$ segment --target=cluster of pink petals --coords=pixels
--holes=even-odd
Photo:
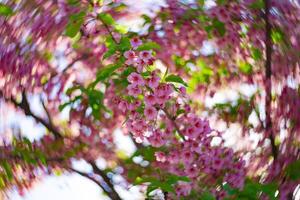
[[[167,151],[158,151],[155,153],[156,165],[170,173],[188,177],[193,181],[189,183],[180,183],[176,189],[177,195],[182,196],[188,195],[194,186],[195,181],[202,181],[213,180],[217,177],[223,177],[223,181],[236,188],[242,188],[244,183],[245,174],[243,161],[236,159],[232,150],[221,146],[212,146],[211,144],[213,137],[218,136],[211,128],[208,121],[201,118],[197,115],[193,113],[189,105],[185,103],[188,98],[185,87],[179,87],[176,93],[173,84],[163,82],[158,75],[157,71],[150,72],[150,75],[143,75],[149,60],[154,60],[150,51],[135,51],[137,45],[137,41],[132,41],[133,50],[125,51],[126,64],[134,66],[136,70],[130,74],[127,78],[129,84],[126,89],[127,93],[125,95],[129,96],[134,101],[123,99],[119,101],[118,107],[127,118],[125,123],[127,131],[133,136],[138,143],[145,142],[156,148],[163,147],[167,147]],[[147,63],[140,69],[136,63],[140,59]],[[178,110],[184,110],[185,112],[176,118],[175,117]],[[200,178],[205,174],[205,180]],[[219,191],[218,195],[222,194]]]

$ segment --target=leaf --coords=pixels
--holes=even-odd
[[[101,69],[98,71],[96,81],[97,83],[104,80],[112,75],[113,72],[117,69],[121,67],[121,65],[117,64],[111,64],[107,66],[106,67]]]
[[[239,66],[239,69],[242,73],[247,74],[248,74],[248,75],[252,73],[252,65],[246,62],[241,62]]]
[[[225,24],[222,22],[216,19],[214,19],[213,22],[212,26],[214,27],[212,28],[215,28],[221,36],[224,36],[226,32]]]
[[[86,13],[82,11],[82,12],[75,14],[71,15],[70,18],[69,23],[67,25],[65,34],[70,37],[72,38],[75,37],[80,30],[82,23],[83,25],[85,14],[86,16]]]
[[[108,50],[109,51],[105,51],[107,52],[103,55],[103,59],[106,59],[113,55],[117,50],[117,46],[115,45],[113,45],[109,47]]]
[[[4,161],[0,164],[2,164],[2,166],[4,169],[8,179],[11,180],[13,178],[13,174],[10,164],[6,161]]]
[[[107,13],[102,13],[98,14],[98,17],[104,24],[109,25],[114,25],[115,23],[115,21],[111,15]]]
[[[13,11],[12,8],[11,8],[8,6],[2,3],[0,3],[0,16],[9,16],[13,15]]]
[[[126,34],[128,31],[128,27],[124,25],[119,24],[115,24],[114,27],[117,32],[121,34]]]
[[[299,174],[300,166],[300,160],[298,160],[288,165],[288,167],[286,169],[286,173],[288,177],[292,180],[296,180],[300,178],[300,172]]]
[[[171,82],[180,83],[186,86],[187,86],[187,83],[180,77],[176,75],[170,74],[172,75],[167,76],[165,79],[166,82]]]
[[[256,48],[252,48],[252,56],[255,61],[257,61],[261,59],[262,58],[262,54],[260,50]]]
[[[178,176],[174,174],[170,174],[172,175],[168,175],[166,179],[166,182],[170,184],[174,184],[178,182],[178,181],[189,182],[190,182],[190,179],[188,177],[184,176]]]
[[[215,200],[215,198],[212,194],[208,192],[204,192],[201,196],[200,199],[203,200]]]
[[[79,96],[76,96],[74,99],[61,105],[59,105],[59,110],[60,112],[66,107],[71,104],[72,104],[83,97]]]
[[[122,37],[119,43],[118,48],[121,52],[124,52],[130,49],[131,48],[130,39],[127,37]]]
[[[144,14],[141,16],[143,18],[145,22],[144,21],[144,25],[150,23],[151,23],[151,19],[148,15]]]
[[[137,48],[138,51],[149,50],[155,49],[159,49],[161,48],[160,45],[155,42],[148,42],[146,43],[145,43],[141,45]]]

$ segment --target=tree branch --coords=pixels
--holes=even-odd
[[[56,139],[61,138],[63,138],[62,137],[61,133],[57,130],[57,128],[52,125],[42,118],[33,113],[30,107],[28,102],[26,93],[24,92],[22,92],[22,99],[20,103],[17,102],[13,97],[7,98],[3,95],[2,91],[0,91],[0,98],[2,95],[5,101],[13,103],[16,107],[20,108],[24,112],[26,116],[30,116],[40,123],[45,127],[51,132],[52,132]]]
[[[271,79],[272,75],[272,68],[271,64],[272,54],[272,43],[271,34],[272,28],[269,20],[270,10],[270,0],[264,0],[265,6],[265,14],[264,16],[266,33],[265,31],[265,53],[266,57],[265,66],[265,84],[266,96],[265,100],[266,108],[266,124],[265,129],[266,127],[266,132],[271,142],[272,154],[275,160],[277,159],[278,153],[277,146],[276,148],[275,142],[272,125],[271,114],[271,110],[272,96],[271,92],[272,88],[272,83]]]
[[[0,91],[0,97],[3,97],[5,101],[13,103],[16,107],[20,108],[25,114],[25,115],[33,117],[36,121],[40,123],[45,127],[51,132],[53,133],[56,139],[60,139],[63,135],[53,126],[45,120],[38,116],[33,113],[30,108],[25,92],[22,93],[22,100],[19,104],[13,97],[7,98],[3,95],[2,91]],[[109,195],[113,200],[121,200],[121,199],[118,194],[115,190],[113,185],[110,180],[107,176],[102,170],[98,168],[94,161],[90,161],[89,163],[91,164],[93,169],[95,173],[102,177],[103,181],[108,185],[111,190],[111,191]],[[0,155],[0,160],[1,158],[1,153]],[[17,158],[20,159],[22,158]]]
[[[111,199],[113,199],[110,195],[110,193],[106,191],[104,187],[94,178],[90,176],[86,173],[79,171],[73,168],[69,168],[69,170],[78,174],[90,180],[95,183],[102,189],[104,193],[108,195]]]
[[[99,168],[98,167],[94,161],[89,161],[88,163],[92,166],[94,173],[95,173],[101,176],[104,181],[109,187],[111,190],[110,194],[113,200],[121,200],[121,199],[119,195],[114,188],[114,186],[111,181],[107,176],[106,173]]]

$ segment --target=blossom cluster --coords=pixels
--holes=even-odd
[[[124,94],[118,101],[117,107],[126,118],[126,131],[134,137],[137,143],[147,143],[156,148],[166,147],[167,149],[163,151],[158,151],[155,153],[156,161],[156,165],[170,173],[188,177],[192,180],[191,183],[180,183],[177,188],[177,196],[187,196],[193,187],[197,187],[198,181],[210,181],[216,185],[225,182],[236,188],[243,188],[245,176],[245,167],[244,162],[235,156],[232,149],[219,146],[212,146],[212,138],[221,135],[216,131],[211,129],[208,121],[199,117],[188,104],[189,99],[185,86],[178,86],[170,82],[166,82],[158,70],[151,71],[148,67],[154,63],[154,58],[151,51],[137,51],[136,48],[141,44],[141,40],[131,39],[132,49],[124,53],[126,66],[135,66],[135,71],[129,74],[127,78],[128,84]],[[222,177],[222,182],[216,183],[216,177]],[[220,196],[224,191],[216,191],[216,196]]]

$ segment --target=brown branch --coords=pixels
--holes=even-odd
[[[272,28],[269,20],[270,10],[270,0],[264,0],[265,6],[265,13],[264,17],[265,21],[265,30],[266,28],[265,37],[265,53],[266,57],[265,66],[265,84],[266,96],[265,100],[266,108],[266,124],[265,128],[271,143],[272,153],[274,160],[276,160],[278,155],[278,151],[276,146],[275,143],[274,135],[272,126],[271,113],[272,94],[271,93],[272,87],[272,83],[271,79],[272,75],[272,68],[271,64],[272,54],[272,43],[271,34]]]
[[[113,200],[121,200],[120,196],[119,195],[114,188],[114,186],[111,181],[107,176],[106,173],[99,168],[98,167],[94,161],[89,161],[88,163],[92,166],[94,173],[95,173],[101,176],[104,182],[108,185],[111,190],[110,195]]]
[[[13,97],[7,98],[3,95],[2,91],[0,91],[0,97],[3,97],[5,101],[13,103],[16,107],[20,108],[24,112],[26,116],[29,116],[33,117],[36,121],[40,123],[45,127],[51,132],[53,133],[56,139],[58,139],[62,138],[62,134],[53,126],[45,120],[38,116],[33,113],[30,108],[25,92],[22,93],[22,100],[19,104]],[[92,166],[95,173],[102,177],[103,181],[108,185],[111,191],[109,196],[114,200],[121,200],[121,199],[118,194],[115,190],[113,185],[110,180],[104,172],[98,168],[96,164],[92,161],[90,162],[89,162]],[[16,159],[21,159],[21,157],[13,157]],[[0,155],[0,160],[1,158],[1,153]]]
[[[104,193],[112,199],[114,199],[109,195],[111,194],[107,191],[106,190],[101,184],[102,183],[100,183],[94,178],[90,176],[86,173],[79,171],[73,168],[69,168],[69,170],[78,174],[90,180],[95,183],[102,189]]]
[[[56,138],[60,138],[62,137],[61,133],[57,130],[57,128],[47,122],[47,121],[33,113],[29,105],[27,98],[27,96],[25,92],[22,92],[22,99],[20,103],[16,101],[13,97],[7,98],[3,95],[2,91],[0,91],[0,98],[2,95],[5,101],[13,103],[16,107],[20,108],[24,112],[26,116],[30,116],[36,120],[36,121],[40,123],[45,127],[51,132],[52,132],[55,137]]]

